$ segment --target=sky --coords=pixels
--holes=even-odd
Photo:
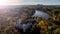
[[[22,2],[20,3],[25,4],[38,4],[49,5],[60,5],[60,0],[22,0]]]
[[[60,5],[60,0],[0,0],[0,5],[34,5],[38,4],[49,5]]]

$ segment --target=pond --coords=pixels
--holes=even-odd
[[[33,23],[29,22],[25,24],[21,24],[21,19],[18,19],[17,22],[17,24],[15,24],[15,27],[19,29],[22,29],[24,33],[25,32],[26,32],[27,29],[31,27],[29,26],[32,26],[32,24]],[[39,16],[43,18],[50,18],[52,17],[48,14],[44,12],[36,10],[36,11],[33,16]]]
[[[49,13],[42,12],[44,11],[34,10],[36,11],[34,15],[32,16],[39,16],[43,18],[51,18],[53,17],[48,14]]]

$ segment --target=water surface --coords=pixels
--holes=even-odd
[[[49,14],[42,11],[40,11],[36,10],[34,15],[32,16],[39,16],[43,18],[51,18],[51,16]]]

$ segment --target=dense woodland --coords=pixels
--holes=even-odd
[[[29,30],[25,33],[28,34],[37,34],[35,33],[42,34],[60,34],[60,10],[59,6],[48,6],[40,5],[34,6],[36,5],[31,6],[29,5],[27,6],[19,7],[20,12],[17,14],[11,15],[14,13],[16,12],[13,12],[12,14],[5,16],[1,17],[0,15],[0,34],[26,34],[22,32],[19,31],[21,30],[19,30],[14,27],[14,23],[18,24],[16,22],[17,19],[21,19],[21,22],[22,24],[26,22],[27,21],[31,22],[32,24],[31,28],[29,28]],[[35,17],[34,15],[32,18],[32,16],[35,12],[35,10],[39,10],[47,13],[51,16],[53,17],[51,18],[47,18],[45,19],[41,17],[37,16]],[[33,23],[34,19],[35,20],[37,24],[35,26]],[[13,7],[13,10],[11,8],[11,12],[12,11],[15,11]],[[16,9],[16,8],[15,7],[15,9]],[[1,10],[1,9],[0,8],[0,10]]]

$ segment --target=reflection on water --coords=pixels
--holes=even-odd
[[[25,24],[21,24],[21,19],[18,19],[16,23],[14,23],[14,26],[18,29],[20,29],[23,30],[23,32],[26,32],[27,29],[31,27],[32,23],[29,22]],[[17,24],[16,24],[17,23]]]
[[[43,18],[49,18],[50,16],[50,18],[52,17],[48,14],[42,11],[40,11],[36,10],[35,14],[32,16],[39,16]]]

